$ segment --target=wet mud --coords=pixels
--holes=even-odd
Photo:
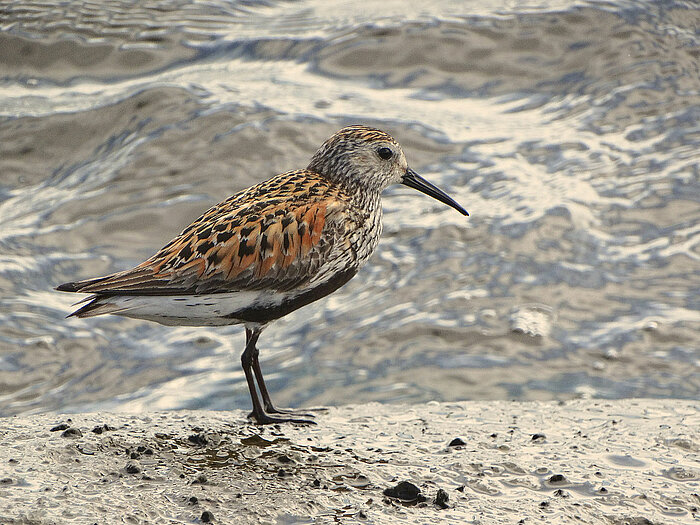
[[[132,415],[105,413],[9,417],[0,421],[0,524],[92,523],[545,523],[697,523],[700,518],[700,419],[697,402],[670,400],[579,401],[564,403],[463,402],[406,406],[368,404],[317,411],[317,425],[259,427],[248,423],[243,412],[189,411]]]

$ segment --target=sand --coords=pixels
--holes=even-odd
[[[331,408],[316,412],[317,425],[257,427],[248,423],[243,412],[186,411],[135,415],[108,413],[15,416],[0,420],[0,524],[101,523],[407,523],[590,523],[621,524],[700,523],[700,402],[634,399],[617,401],[432,403],[408,406],[370,404]]]

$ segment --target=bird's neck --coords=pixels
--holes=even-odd
[[[352,203],[359,208],[372,214],[378,211],[381,212],[381,203],[380,198],[381,192],[374,190],[364,190],[358,187],[355,187],[347,191]]]
[[[372,173],[353,172],[343,171],[339,173],[331,172],[322,175],[332,183],[341,187],[354,205],[366,211],[373,212],[381,207],[380,199],[383,188],[380,180],[372,176]]]

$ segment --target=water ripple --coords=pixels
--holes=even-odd
[[[363,12],[341,1],[191,2],[168,0],[155,4],[10,2],[2,7],[0,42],[0,380],[0,414],[57,410],[242,406],[249,401],[236,354],[242,347],[241,329],[171,328],[120,318],[64,319],[74,299],[51,291],[60,282],[124,269],[148,257],[213,202],[275,173],[303,166],[320,142],[342,125],[359,122],[386,128],[401,141],[413,168],[447,190],[471,212],[469,220],[405,188],[390,188],[385,197],[385,235],[370,265],[335,295],[302,309],[267,329],[261,344],[266,372],[279,404],[481,398],[697,396],[700,229],[700,94],[696,5],[692,2],[471,2],[409,2],[394,0]]]

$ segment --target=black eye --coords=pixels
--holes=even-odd
[[[382,147],[377,150],[378,155],[384,160],[388,160],[392,157],[393,153],[391,149],[386,147]]]

